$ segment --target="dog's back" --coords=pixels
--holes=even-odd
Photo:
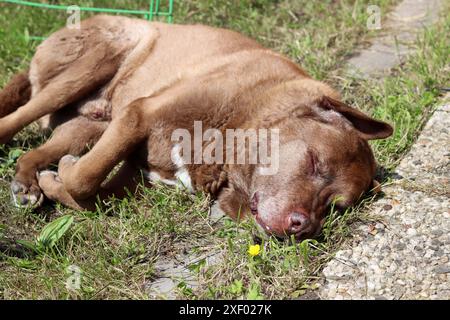
[[[282,78],[284,73],[286,78],[295,76],[306,75],[299,67],[284,57],[264,48],[256,42],[238,33],[232,31],[200,25],[174,25],[121,17],[99,15],[83,21],[79,30],[65,28],[53,34],[39,46],[31,62],[29,71],[14,78],[2,92],[0,98],[0,115],[5,116],[42,91],[47,85],[55,82],[61,78],[73,77],[74,71],[91,83],[87,86],[80,81],[79,87],[88,87],[71,99],[71,105],[77,105],[82,115],[97,117],[99,108],[114,108],[103,113],[109,115],[138,99],[155,95],[184,80],[218,77],[225,75],[229,79],[234,73],[239,81],[248,76],[254,83],[271,77],[266,73],[271,72]],[[59,85],[60,91],[74,91],[78,89],[74,80]],[[101,68],[108,69],[103,79],[96,81],[96,74]],[[58,110],[51,108],[38,113],[34,120]],[[64,75],[72,68],[72,74]]]

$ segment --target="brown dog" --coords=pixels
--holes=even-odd
[[[333,200],[341,207],[351,206],[367,190],[371,188],[376,164],[367,140],[385,138],[392,134],[392,129],[388,124],[373,119],[339,101],[339,94],[323,83],[313,80],[300,68],[284,57],[235,32],[203,26],[172,25],[122,17],[96,16],[82,22],[80,30],[63,29],[53,34],[38,47],[28,72],[16,75],[0,94],[0,143],[6,143],[21,129],[39,118],[43,127],[54,129],[52,137],[43,145],[19,158],[12,189],[16,202],[21,205],[37,205],[43,200],[42,192],[49,198],[78,209],[92,207],[96,197],[123,192],[124,186],[133,191],[142,168],[151,181],[160,180],[169,184],[180,182],[189,188],[206,190],[218,198],[221,208],[232,217],[252,215],[267,233],[282,237],[292,235],[300,239],[317,235],[328,207]],[[279,163],[274,174],[264,174],[260,171],[268,164],[244,162],[188,163],[181,156],[180,144],[173,141],[173,132],[180,128],[195,136],[195,121],[201,121],[202,133],[211,128],[225,134],[226,129],[278,129],[279,135],[278,146],[271,142],[269,148],[278,153]],[[60,159],[58,174],[42,170]],[[105,182],[108,175],[124,159],[121,169],[110,181]],[[200,146],[205,147],[213,140],[200,141]],[[233,157],[245,151],[233,150]]]

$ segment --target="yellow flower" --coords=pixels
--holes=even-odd
[[[259,244],[255,244],[257,245],[250,245],[248,251],[249,254],[254,257],[255,256],[259,255],[259,254],[261,250],[261,248]]]

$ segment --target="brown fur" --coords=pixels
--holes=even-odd
[[[20,106],[26,103],[30,99],[31,95],[31,86],[30,82],[28,78],[28,71],[19,73],[14,76],[7,85],[0,93],[0,118],[5,116],[16,110]]]
[[[340,206],[350,206],[370,187],[375,169],[375,161],[366,140],[388,137],[393,131],[389,125],[371,118],[339,101],[339,94],[328,86],[312,79],[300,68],[284,57],[235,32],[203,26],[171,25],[121,17],[97,16],[82,22],[81,30],[61,29],[40,45],[31,63],[29,76],[19,75],[0,93],[0,142],[6,142],[23,127],[44,116],[49,117],[48,125],[55,129],[52,138],[43,145],[20,158],[12,188],[20,204],[41,202],[41,189],[49,198],[75,208],[92,208],[96,196],[106,197],[112,193],[123,192],[125,186],[134,191],[139,167],[156,172],[164,179],[174,178],[177,168],[170,158],[173,145],[170,138],[175,129],[183,128],[192,133],[194,121],[202,121],[203,129],[214,128],[224,133],[226,129],[275,128],[280,129],[280,171],[272,176],[260,176],[257,165],[209,164],[191,164],[186,166],[195,188],[204,190],[216,196],[225,212],[234,217],[249,215],[251,211],[265,231],[281,236],[295,234],[299,239],[317,234],[330,201],[338,195],[343,195]],[[107,176],[123,159],[126,163],[112,181],[105,182]],[[36,173],[59,159],[58,173]],[[64,154],[83,156],[78,159]]]

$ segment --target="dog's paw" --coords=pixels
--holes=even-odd
[[[214,180],[204,181],[201,182],[203,186],[202,187],[203,191],[210,194],[215,195],[223,186],[227,180],[227,176],[226,172],[222,171],[220,173],[216,173],[214,177],[213,176]]]
[[[65,181],[65,178],[70,175],[71,170],[72,168],[76,163],[79,159],[79,157],[77,157],[70,155],[64,155],[60,160],[58,166],[58,174],[62,181]]]
[[[57,192],[58,189],[62,187],[62,183],[59,177],[57,172],[48,170],[39,173],[38,176],[39,186],[42,190],[45,195],[52,200],[54,200],[54,196]]]
[[[42,205],[44,200],[44,196],[40,189],[38,185],[34,184],[28,186],[20,181],[14,180],[11,184],[11,190],[14,203],[17,207],[21,208],[25,207],[30,208],[36,208]]]
[[[59,162],[58,167],[59,168],[63,170],[72,167],[79,159],[79,157],[77,157],[70,155],[66,155],[62,157]]]
[[[218,181],[213,181],[208,183],[204,186],[203,187],[203,191],[206,193],[212,194],[216,194],[219,189],[221,185]]]
[[[57,172],[51,171],[42,171],[38,177],[39,185],[43,192],[47,198],[56,202],[59,202],[71,208],[79,210],[85,209],[77,202],[67,193],[61,180]]]

